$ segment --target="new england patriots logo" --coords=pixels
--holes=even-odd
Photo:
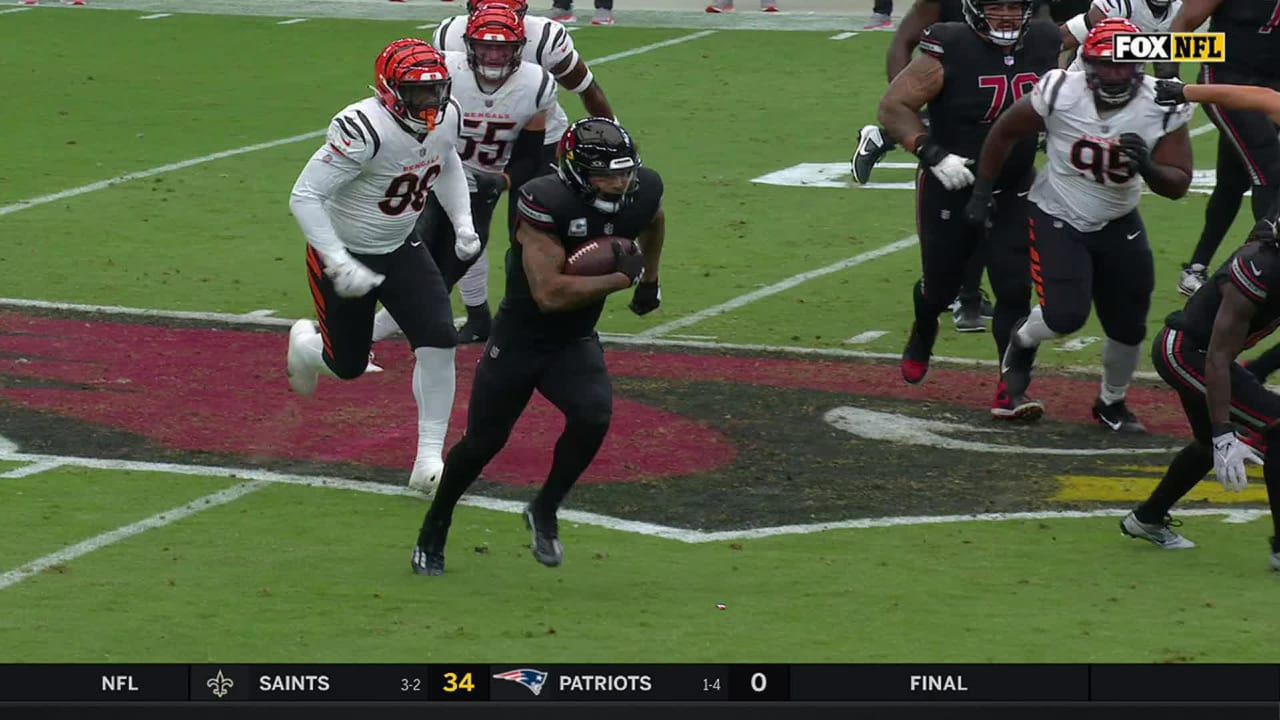
[[[548,674],[546,672],[534,669],[523,668],[508,671],[494,675],[494,679],[502,679],[516,682],[524,686],[532,692],[535,696],[540,694]]]

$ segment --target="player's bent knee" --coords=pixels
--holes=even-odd
[[[601,437],[607,434],[611,424],[611,409],[578,412],[566,418],[565,431],[585,435],[597,435]]]
[[[342,380],[352,380],[358,378],[364,374],[368,366],[368,358],[367,354],[361,356],[357,359],[339,359],[331,360],[328,364],[336,377]]]
[[[447,349],[456,347],[458,343],[457,331],[451,320],[447,323],[439,322],[429,324],[421,334],[413,339],[412,344],[413,349],[424,347]]]
[[[1082,307],[1062,308],[1055,308],[1051,306],[1045,306],[1043,314],[1045,325],[1053,332],[1058,335],[1069,335],[1081,329],[1087,321],[1089,314],[1089,308],[1087,304]]]
[[[1107,337],[1118,343],[1126,345],[1139,345],[1143,343],[1146,337],[1146,328],[1144,324],[1106,332]]]

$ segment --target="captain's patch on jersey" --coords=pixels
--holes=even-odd
[[[1225,34],[1220,32],[1187,33],[1118,33],[1113,36],[1113,59],[1118,62],[1225,62]]]

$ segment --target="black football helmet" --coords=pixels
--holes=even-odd
[[[638,171],[642,165],[637,149],[630,135],[620,124],[610,118],[592,117],[575,121],[563,135],[557,149],[557,168],[559,177],[584,200],[602,212],[615,213],[629,205],[639,185]],[[609,177],[620,177],[625,179],[621,192],[609,192],[598,186],[594,180]]]
[[[966,23],[982,38],[1000,47],[1010,47],[1018,44],[1028,29],[1029,23],[1034,13],[1034,5],[1032,0],[962,0],[962,8]],[[995,29],[993,22],[987,16],[987,7],[1000,5],[1019,6],[1021,11],[1020,21],[1016,30]]]

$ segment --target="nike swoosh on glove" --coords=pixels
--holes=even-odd
[[[325,256],[325,273],[331,280],[338,295],[345,298],[356,298],[365,296],[385,280],[385,276],[371,270],[344,250],[341,254]]]
[[[1225,490],[1243,491],[1248,485],[1245,466],[1245,462],[1251,462],[1260,466],[1264,464],[1263,458],[1252,448],[1239,440],[1234,430],[1216,435],[1213,439],[1214,471],[1217,478]]]
[[[477,233],[472,228],[466,228],[455,231],[455,253],[459,260],[467,261],[473,258],[480,253],[481,247],[481,242]]]

